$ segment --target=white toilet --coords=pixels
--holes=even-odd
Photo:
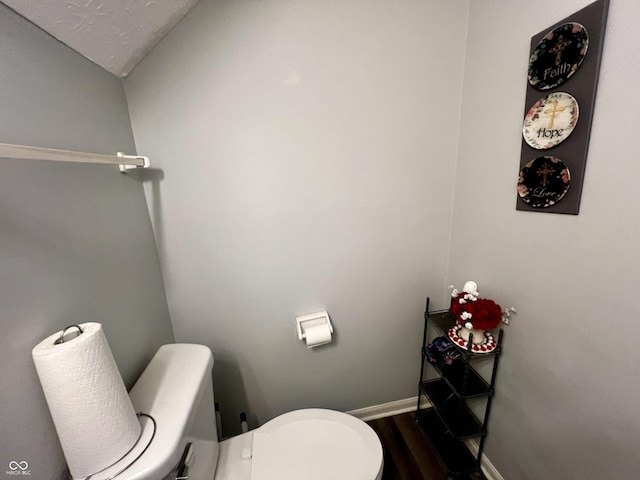
[[[299,410],[280,415],[258,428],[221,442],[217,440],[211,372],[214,363],[210,349],[202,345],[172,344],[160,348],[131,391],[130,398],[143,426],[141,438],[133,449],[118,463],[86,480],[170,480],[182,479],[197,480],[381,480],[383,467],[382,446],[375,432],[364,422],[348,414],[324,409],[311,409]]]

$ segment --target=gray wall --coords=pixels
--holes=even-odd
[[[203,0],[142,62],[124,82],[137,144],[164,173],[149,184],[149,196],[176,339],[209,344],[216,357],[214,376],[227,434],[239,411],[247,409],[254,425],[292,408],[318,406],[347,410],[415,396],[424,295],[444,296],[468,2],[444,2],[435,0],[322,2],[280,0],[268,2]],[[311,352],[295,335],[295,316],[327,308],[337,329],[334,344]]]
[[[115,167],[0,160],[0,442],[0,472],[6,471],[10,461],[28,461],[32,479],[66,478],[65,463],[31,358],[31,349],[42,339],[69,324],[90,321],[101,322],[126,383],[130,386],[159,345],[173,340],[155,245],[141,182],[133,175],[121,175]],[[135,152],[124,93],[120,81],[0,5],[0,142],[104,153]]]
[[[628,51],[639,42],[640,12],[628,2],[612,2],[580,216],[575,217],[519,212],[514,207],[529,37],[590,2],[583,0],[524,2],[472,2],[467,29],[467,4],[362,2],[218,2],[204,0],[125,81],[138,146],[160,169],[149,179],[148,192],[177,339],[205,343],[216,351],[216,392],[228,426],[240,409],[248,409],[261,422],[291,407],[324,406],[347,410],[415,395],[422,295],[429,293],[444,307],[447,285],[476,279],[483,294],[520,310],[508,331],[486,452],[506,479],[634,479],[640,465],[636,452],[640,434],[635,403],[640,393],[634,367],[640,360],[635,340],[639,332],[631,291],[640,271],[638,248],[640,194],[634,186],[640,170],[633,141],[640,100],[635,93],[640,61]],[[135,236],[139,224],[110,218],[113,202],[131,203],[124,193],[136,179],[104,172],[105,191],[94,183],[100,167],[22,166],[4,161],[0,193],[3,276],[2,398],[3,424],[2,454],[45,463],[53,434],[27,353],[36,340],[77,316],[121,318],[162,301],[125,309],[108,290],[123,291],[148,248],[97,260],[95,239]],[[76,136],[90,121],[121,128],[123,124],[92,117],[106,108],[126,109],[108,93],[120,88],[107,77],[75,85],[80,70],[94,68],[67,52],[60,71],[48,53],[16,70],[2,70],[4,103],[13,106],[13,114],[0,116],[7,141],[55,146],[112,151],[131,148],[130,132],[123,141],[108,127],[106,141],[95,128]],[[334,345],[310,352],[295,338],[293,317],[322,307],[332,313],[337,332]],[[13,20],[3,27],[3,65],[39,39],[53,49],[50,39],[34,31],[26,42],[10,29],[22,24]],[[124,348],[127,328],[149,328],[138,319],[133,325],[107,324]],[[128,349],[117,353],[121,365],[141,368]],[[24,69],[53,69],[58,74],[30,76]],[[89,190],[81,209],[70,191]],[[58,451],[54,451],[49,471],[61,470]],[[17,106],[30,102],[35,106],[27,119]],[[63,110],[50,107],[62,95]],[[147,302],[136,293],[126,300]]]
[[[536,479],[625,480],[639,477],[640,419],[637,405],[640,392],[637,369],[640,363],[638,310],[634,290],[640,276],[640,209],[638,131],[640,57],[633,53],[640,43],[640,10],[635,2],[611,1],[610,12],[580,213],[577,217],[515,211],[515,201],[530,37],[590,3],[586,0],[521,2],[496,0],[472,3],[468,35],[449,282],[460,286],[467,278],[478,281],[480,292],[508,305],[515,304],[520,311],[506,331],[505,352],[498,376],[498,393],[493,410],[486,452],[507,480]]]

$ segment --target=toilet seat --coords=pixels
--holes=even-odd
[[[383,455],[380,441],[374,431],[364,422],[350,415],[336,411],[321,409],[303,409],[281,415],[268,422],[254,432],[253,441],[251,480],[328,480],[375,480],[380,478],[383,464]]]
[[[256,429],[221,442],[218,467],[215,473],[215,480],[378,480],[382,479],[383,463],[382,446],[375,432],[364,422],[348,414],[324,409],[304,409],[286,413],[275,418]],[[249,447],[252,459],[241,459]]]

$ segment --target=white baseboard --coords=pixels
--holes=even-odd
[[[418,396],[410,398],[404,399],[359,409],[347,412],[345,412],[364,421],[368,421],[409,412],[416,411]],[[424,398],[421,402],[421,409],[431,407],[431,403]]]
[[[364,421],[368,421],[409,412],[416,411],[418,396],[409,398],[372,406],[346,412]],[[482,455],[481,468],[487,480],[505,480],[502,476],[490,461],[486,455]],[[474,439],[470,439],[465,442],[472,453],[476,456],[479,449],[478,443]],[[427,398],[421,401],[421,408],[430,408],[431,404]]]
[[[486,455],[487,454],[483,454],[481,461],[481,468],[487,480],[504,480],[504,478],[490,461]],[[475,439],[469,439],[464,442],[475,457],[479,449],[479,445]]]

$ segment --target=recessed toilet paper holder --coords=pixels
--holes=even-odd
[[[306,338],[306,334],[305,329],[312,327],[327,324],[331,333],[333,333],[333,327],[330,320],[329,315],[327,311],[322,311],[320,312],[308,314],[301,316],[296,317],[296,324],[299,341]]]

